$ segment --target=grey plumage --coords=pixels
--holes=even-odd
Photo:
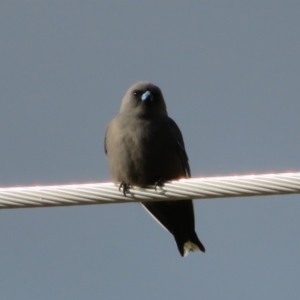
[[[147,82],[140,82],[135,84],[128,90],[123,99],[119,115],[111,121],[107,128],[105,136],[105,151],[107,155],[111,174],[113,181],[121,185],[125,195],[127,188],[131,185],[141,186],[158,184],[170,180],[190,177],[190,169],[182,135],[176,123],[168,116],[164,99],[160,89],[156,86]],[[205,248],[199,240],[195,231],[193,204],[191,200],[181,200],[177,201],[151,202],[142,204],[174,237],[181,255],[186,256],[189,251],[199,251],[205,252]]]

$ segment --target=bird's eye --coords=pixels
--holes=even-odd
[[[137,98],[140,96],[140,92],[136,90],[134,92],[133,90],[133,95],[136,99]]]

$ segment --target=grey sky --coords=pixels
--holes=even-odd
[[[170,116],[176,121],[183,133],[193,176],[203,176],[300,171],[300,141],[299,137],[300,91],[300,1],[132,1],[2,1],[0,5],[0,139],[0,183],[1,187],[55,184],[101,182],[110,180],[106,158],[103,149],[103,139],[106,125],[118,112],[122,97],[130,85],[137,81],[147,80],[159,85],[164,94]],[[206,254],[194,253],[182,260],[171,236],[153,221],[139,204],[107,205],[83,207],[7,210],[0,211],[0,297],[5,300],[26,299],[188,299],[297,299],[300,292],[299,195],[195,201],[196,229],[207,250]]]

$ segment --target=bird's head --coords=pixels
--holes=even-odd
[[[139,115],[145,115],[160,114],[167,115],[166,105],[160,88],[148,82],[138,82],[129,88],[124,97],[122,103],[120,111],[122,113],[127,113]]]

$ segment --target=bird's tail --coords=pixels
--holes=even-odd
[[[178,249],[181,255],[181,256],[186,257],[189,253],[191,251],[200,251],[205,252],[205,248],[199,239],[195,231],[191,234],[191,235],[188,240],[184,240],[178,237],[174,236],[177,244]]]

